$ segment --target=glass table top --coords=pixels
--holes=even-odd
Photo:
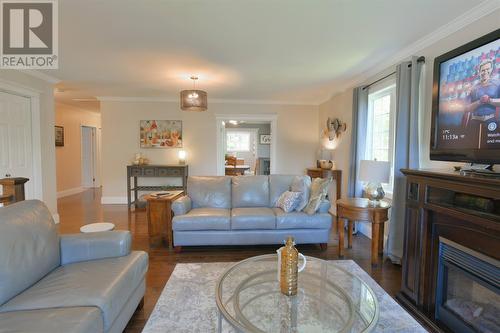
[[[216,298],[219,314],[236,330],[244,332],[369,332],[376,326],[379,313],[378,303],[374,293],[363,281],[333,262],[307,256],[307,266],[298,276],[298,295],[289,297],[281,294],[277,277],[277,254],[271,254],[246,259],[228,268],[218,281],[216,287]]]

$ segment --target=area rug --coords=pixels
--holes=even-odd
[[[234,263],[201,263],[177,264],[160,297],[142,333],[157,333],[174,332],[178,333],[189,332],[198,332],[202,333],[217,332],[217,308],[215,300],[215,285],[219,277],[227,267]],[[338,260],[337,263],[366,282],[373,289],[379,303],[380,313],[378,323],[374,332],[428,332],[422,327],[413,318],[364,271],[353,260]],[[235,332],[223,320],[223,332]]]

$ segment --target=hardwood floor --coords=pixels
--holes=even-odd
[[[131,230],[133,241],[132,246],[134,250],[142,250],[149,253],[149,268],[146,280],[146,290],[144,307],[136,312],[130,321],[125,332],[141,332],[176,264],[190,262],[219,262],[238,261],[253,256],[274,252],[279,246],[183,247],[182,253],[176,253],[165,248],[150,248],[148,242],[146,214],[145,210],[129,212],[126,205],[100,205],[101,194],[99,189],[87,190],[79,194],[58,199],[58,211],[60,216],[59,233],[78,233],[81,226],[89,223],[100,222],[111,222],[115,224],[117,230]],[[376,268],[371,268],[370,239],[358,233],[353,238],[353,249],[345,249],[345,259],[352,259],[367,272],[393,297],[400,290],[401,272],[400,266],[394,265],[386,260]],[[332,232],[331,239],[327,249],[323,252],[319,245],[306,245],[298,246],[299,251],[307,255],[329,260],[339,259],[337,250],[338,238],[336,232]]]

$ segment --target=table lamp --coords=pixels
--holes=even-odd
[[[364,188],[364,195],[369,199],[371,204],[376,205],[380,205],[380,200],[384,198],[385,194],[381,183],[389,183],[390,177],[390,163],[385,161],[367,160],[361,160],[360,163],[359,177],[359,181],[367,182]]]
[[[186,155],[187,155],[185,150],[179,150],[178,152],[179,164],[184,165],[186,162]]]

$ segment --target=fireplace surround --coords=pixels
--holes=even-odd
[[[457,172],[422,170],[402,170],[407,179],[407,193],[404,244],[404,254],[402,262],[402,288],[396,299],[433,332],[489,332],[488,327],[495,327],[495,321],[500,315],[495,315],[492,321],[487,321],[491,316],[499,311],[498,299],[500,247],[500,180],[461,174]]]
[[[436,309],[435,316],[438,323],[442,323],[456,332],[472,333],[476,332],[487,333],[500,332],[500,262],[492,258],[440,237],[439,242],[439,254],[436,297]]]

